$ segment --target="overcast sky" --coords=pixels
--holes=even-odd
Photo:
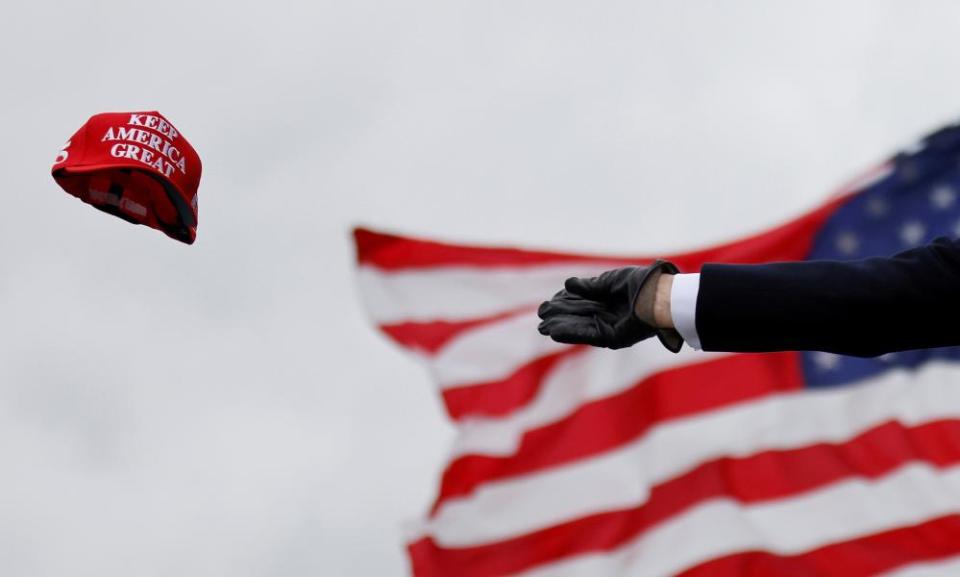
[[[370,329],[355,292],[349,227],[359,224],[453,240],[625,253],[675,252],[731,239],[775,225],[821,202],[835,186],[936,126],[960,118],[960,3],[941,1],[514,1],[98,1],[6,1],[0,9],[0,159],[4,189],[0,247],[0,567],[5,576],[145,577],[406,575],[401,525],[426,510],[452,435],[424,370]],[[59,190],[48,173],[60,145],[94,112],[153,109],[164,113],[198,150],[204,163],[198,240],[192,248],[94,210]]]

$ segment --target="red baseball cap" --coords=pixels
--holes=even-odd
[[[197,192],[201,175],[201,161],[195,150],[172,124],[157,111],[143,112],[104,113],[93,116],[71,137],[59,154],[52,168],[52,174],[57,183],[67,192],[99,209],[133,223],[146,225],[162,231],[172,238],[190,244],[195,242],[198,212]]]

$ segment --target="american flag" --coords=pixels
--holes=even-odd
[[[412,573],[418,577],[729,576],[960,576],[960,355],[957,348],[902,352],[874,358],[845,357],[819,352],[737,354],[684,350],[674,356],[653,340],[621,351],[558,344],[537,334],[536,306],[559,288],[564,279],[664,257],[691,273],[707,262],[750,263],[810,259],[849,259],[892,254],[942,235],[960,235],[960,127],[949,126],[889,160],[809,213],[760,234],[696,252],[630,258],[450,244],[356,229],[360,293],[373,320],[386,335],[425,362],[458,433],[435,502],[408,538]]]

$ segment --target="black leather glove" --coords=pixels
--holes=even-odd
[[[638,305],[651,307],[657,279],[660,274],[676,274],[680,271],[670,261],[658,260],[646,267],[627,267],[606,271],[597,277],[587,278],[568,278],[563,289],[539,307],[538,314],[542,321],[538,328],[539,332],[559,342],[573,344],[586,344],[614,349],[624,348],[655,335],[667,349],[675,353],[682,347],[683,340],[677,331],[670,329],[659,329],[644,321],[637,315]]]

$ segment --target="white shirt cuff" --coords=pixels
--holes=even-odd
[[[671,306],[671,315],[675,328],[684,339],[689,346],[696,350],[700,350],[701,346],[695,323],[695,316],[700,277],[700,273],[676,274],[673,281],[670,300]]]

